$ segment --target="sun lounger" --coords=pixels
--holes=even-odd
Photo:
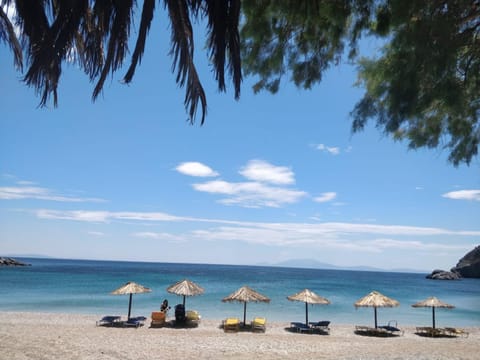
[[[416,327],[416,332],[418,335],[425,336],[437,337],[441,336],[445,336],[445,331],[443,328],[423,327]]]
[[[310,327],[311,327],[315,330],[325,333],[329,333],[330,329],[329,327],[330,321],[320,321],[316,322],[309,322]]]
[[[360,335],[373,336],[388,336],[392,335],[390,332],[385,329],[381,327],[376,328],[367,326],[355,326],[355,333]]]
[[[151,320],[150,327],[161,327],[165,325],[166,319],[166,313],[162,311],[155,311],[151,313]]]
[[[400,336],[404,334],[404,331],[398,328],[398,326],[397,321],[393,320],[390,320],[387,325],[378,327],[385,330],[388,332],[393,335],[400,335]]]
[[[252,320],[251,325],[252,331],[257,331],[265,332],[266,330],[266,318],[262,317],[257,317]]]
[[[462,329],[449,327],[443,328],[421,327],[416,327],[416,333],[417,335],[434,337],[458,337],[456,336],[468,337],[469,333]]]
[[[301,333],[306,332],[310,332],[310,334],[313,330],[311,327],[303,323],[299,322],[291,322],[290,325],[291,329],[293,329],[293,330]]]
[[[225,332],[236,332],[239,330],[240,324],[240,320],[237,318],[228,318],[223,321],[223,327]]]
[[[189,310],[187,311],[186,312],[186,318],[187,322],[199,322],[201,319],[201,317],[197,310]]]
[[[451,336],[455,336],[468,337],[469,335],[469,333],[463,329],[457,328],[446,327],[444,330],[447,334]]]
[[[96,326],[114,326],[121,323],[121,317],[119,316],[104,316],[103,318],[97,321],[96,322]]]
[[[122,326],[125,327],[132,327],[137,328],[144,325],[144,324],[147,319],[147,318],[143,316],[139,316],[137,317],[132,317],[126,321],[122,322]]]

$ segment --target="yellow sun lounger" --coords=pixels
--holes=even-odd
[[[264,332],[266,331],[266,318],[262,317],[257,317],[252,320],[251,325],[252,331],[256,331],[256,330]]]
[[[187,322],[197,323],[200,322],[201,318],[200,314],[195,310],[189,310],[187,311],[186,312],[186,318]]]
[[[239,330],[240,324],[240,320],[237,318],[228,318],[223,321],[223,327],[225,332],[232,331],[232,332],[236,332]]]

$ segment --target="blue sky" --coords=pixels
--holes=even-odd
[[[217,91],[211,71],[201,52],[196,55],[199,72],[208,97],[208,112],[205,126],[189,125],[183,104],[184,90],[177,87],[168,55],[169,32],[157,22],[147,45],[147,51],[131,85],[127,86],[119,82],[126,69],[113,75],[96,103],[90,102],[93,85],[74,65],[64,67],[59,92],[59,107],[38,108],[39,98],[20,81],[20,74],[14,71],[11,53],[2,46],[0,103],[0,255],[34,254],[68,258],[106,259],[178,262],[247,264],[276,263],[291,259],[311,259],[340,266],[368,265],[386,269],[407,268],[426,270],[451,267],[468,251],[480,243],[480,163],[476,158],[471,165],[455,168],[447,162],[448,154],[440,149],[408,151],[405,143],[395,143],[371,125],[362,133],[351,135],[349,113],[363,92],[354,86],[356,69],[346,64],[330,69],[321,84],[308,91],[299,90],[285,80],[278,95],[251,93],[252,79],[244,79],[240,101],[234,101],[231,87],[225,95]]]

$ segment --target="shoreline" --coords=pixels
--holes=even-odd
[[[225,333],[221,327],[222,320],[212,319],[202,319],[198,327],[182,328],[169,327],[149,328],[150,318],[146,321],[145,326],[135,329],[131,328],[97,327],[94,323],[101,318],[93,315],[28,312],[10,312],[0,311],[0,355],[11,360],[30,359],[154,359],[162,358],[207,359],[236,359],[252,357],[260,357],[264,359],[290,359],[294,357],[305,359],[445,359],[477,359],[480,340],[480,327],[463,327],[469,333],[469,337],[443,338],[427,338],[416,335],[414,326],[401,326],[405,335],[396,337],[371,337],[354,334],[354,324],[330,324],[330,335],[306,334],[294,333],[286,330],[290,322],[267,322],[267,329],[265,333],[253,333],[249,331],[242,331],[235,333]]]

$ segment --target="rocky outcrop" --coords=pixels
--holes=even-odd
[[[462,277],[469,278],[480,278],[480,246],[476,246],[473,250],[469,252],[461,259],[459,261],[456,266],[451,270],[460,274]]]
[[[427,279],[440,280],[457,280],[461,278],[461,276],[457,273],[452,271],[448,271],[440,270],[437,269],[432,271],[432,273],[426,276]]]
[[[0,257],[0,266],[28,266],[31,264],[27,264],[11,258],[5,257]]]

